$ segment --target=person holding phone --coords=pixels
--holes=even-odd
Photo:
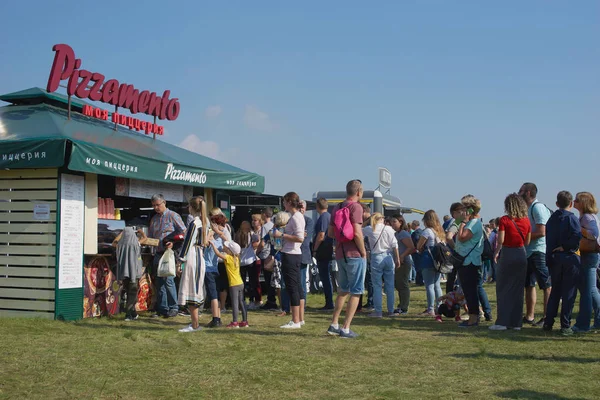
[[[472,195],[466,195],[460,200],[465,208],[464,216],[460,223],[454,250],[461,256],[465,257],[462,265],[458,269],[458,275],[466,298],[469,311],[469,320],[458,325],[465,328],[479,325],[479,306],[481,301],[486,319],[491,321],[491,310],[487,296],[483,287],[482,255],[484,246],[483,243],[484,238],[483,227],[479,213],[481,209],[481,201]]]

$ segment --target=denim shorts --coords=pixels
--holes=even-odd
[[[205,282],[206,298],[206,302],[209,302],[213,300],[218,300],[219,298],[217,287],[217,282],[219,278],[219,272],[205,272]]]
[[[349,293],[355,295],[363,294],[364,288],[366,269],[366,260],[362,258],[347,258],[347,261],[342,258],[337,260],[338,270],[338,291],[342,293]]]
[[[551,287],[551,282],[548,268],[546,264],[546,255],[541,252],[534,252],[527,258],[527,271],[525,287],[535,287],[536,281],[542,291],[543,290]]]

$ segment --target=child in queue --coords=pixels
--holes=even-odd
[[[225,267],[229,282],[229,293],[231,298],[231,302],[233,314],[233,320],[226,328],[242,328],[249,327],[247,319],[247,312],[244,300],[244,285],[241,278],[240,269],[240,260],[239,258],[241,250],[240,246],[236,243],[232,241],[226,241],[223,245],[223,252],[220,252],[216,246],[214,241],[209,242],[218,258],[224,261]],[[238,317],[240,310],[242,313],[242,322],[238,322]]]
[[[436,302],[441,303],[437,309],[435,320],[440,323],[443,322],[442,315],[448,318],[454,318],[456,322],[461,322],[461,306],[467,313],[466,301],[465,297],[459,286],[457,289],[446,294],[438,298]]]

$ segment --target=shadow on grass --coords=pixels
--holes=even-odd
[[[520,390],[512,390],[501,392],[494,393],[495,395],[501,398],[510,399],[534,399],[557,400],[583,400],[583,398],[567,397],[562,396],[554,394],[555,393],[540,392],[528,390]]]
[[[487,358],[514,361],[524,361],[528,360],[541,361],[562,362],[586,364],[600,363],[600,360],[593,358],[585,358],[570,356],[540,356],[532,354],[523,355],[509,354],[501,354],[491,353],[483,350],[477,353],[459,354],[453,354],[452,357],[466,359]]]
[[[463,329],[457,328],[457,330],[441,331],[433,336],[452,337],[464,337],[466,333],[471,333],[479,337],[485,337],[486,339],[507,341],[528,342],[553,341],[575,340],[578,342],[584,342],[597,343],[600,341],[590,338],[586,338],[581,336],[566,338],[557,334],[549,333],[540,330],[530,329],[519,331],[491,332],[484,326],[473,329]]]

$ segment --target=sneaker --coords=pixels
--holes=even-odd
[[[182,333],[195,332],[202,330],[203,329],[199,326],[197,326],[199,327],[194,329],[191,324],[188,327],[181,329],[178,331]]]
[[[135,315],[134,317],[130,316],[126,317],[125,320],[127,322],[134,321],[138,319],[139,317],[139,315]]]
[[[174,309],[173,309],[169,310],[169,311],[167,315],[167,317],[177,317],[178,313],[178,310]]]
[[[455,319],[456,322],[461,322],[462,320],[461,316],[457,315],[456,315],[454,319]]]
[[[507,330],[507,327],[502,325],[493,325],[488,328],[488,329],[494,331],[503,331]]]
[[[151,316],[151,318],[158,318],[162,316],[161,314],[157,313],[153,313]]]
[[[435,321],[441,323],[443,322],[441,315],[437,315],[435,318]]]
[[[565,336],[572,336],[573,334],[573,330],[570,328],[561,328],[560,331],[560,335]]]
[[[532,325],[536,326],[541,327],[544,325],[545,321],[545,317],[542,317],[539,321],[532,324]]]
[[[489,322],[492,321],[492,315],[493,314],[485,312],[487,313],[484,313],[484,315],[485,321]]]
[[[226,326],[226,328],[231,329],[238,329],[240,327],[238,323],[236,322],[232,322]]]
[[[585,333],[589,332],[589,330],[585,330],[581,329],[574,325],[572,328],[571,328],[574,333]]]
[[[334,308],[332,307],[325,306],[323,307],[318,309],[317,311],[324,312],[329,312],[334,311]]]
[[[239,323],[239,327],[242,328],[249,328],[249,325],[247,321],[243,321]]]
[[[224,307],[224,309],[221,309],[220,312],[222,314],[227,313],[227,311]]]
[[[212,328],[221,327],[222,325],[222,324],[221,320],[216,320],[214,319],[205,326],[208,328]]]
[[[340,328],[336,328],[332,326],[334,325],[330,325],[327,331],[328,334],[334,336],[339,336],[341,331]]]
[[[351,330],[347,331],[349,332],[347,333],[342,330],[340,330],[339,336],[342,338],[348,338],[353,339],[358,337],[359,335]]]
[[[405,315],[409,314],[408,313],[408,311],[404,310],[400,309],[402,308],[397,308],[394,310],[394,314]]]
[[[189,312],[186,310],[181,310],[176,314],[179,316],[190,316]]]
[[[302,325],[299,323],[295,323],[292,321],[291,321],[286,324],[279,327],[282,329],[300,329]]]
[[[386,315],[391,318],[392,318],[400,316],[400,313],[392,312],[391,312]]]
[[[305,321],[301,321],[300,324],[302,326],[306,325],[305,324]]]
[[[430,316],[435,317],[435,313],[432,309],[431,311],[426,310],[420,314],[418,315],[421,316]]]
[[[246,309],[249,311],[253,311],[257,309],[257,307],[253,304],[255,303],[250,303],[246,305]]]
[[[382,318],[382,313],[380,312],[373,312],[369,314],[368,313],[368,317],[375,318]]]
[[[552,331],[552,326],[550,325],[544,324],[542,328],[544,331],[548,332]]]
[[[534,318],[530,320],[525,316],[524,316],[522,320],[524,324],[527,324],[535,326],[535,316]]]
[[[513,327],[509,329],[511,329],[517,331],[521,331],[522,328],[520,327]]]

